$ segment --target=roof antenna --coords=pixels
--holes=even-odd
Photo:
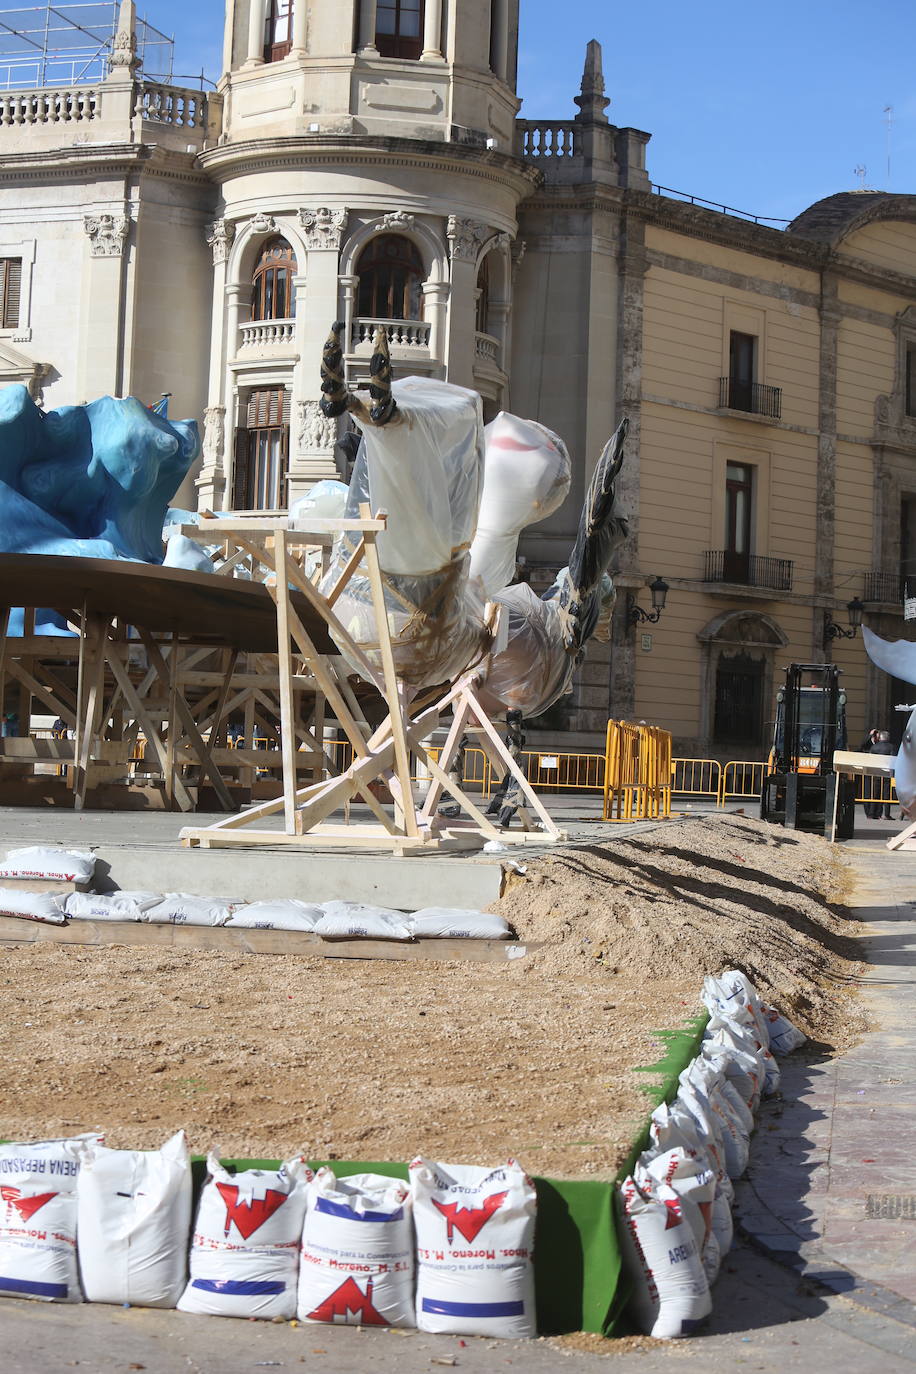
[[[891,180],[891,133],[894,120],[894,110],[892,105],[887,105],[883,110],[886,126],[886,148],[887,170],[887,189],[890,190]]]

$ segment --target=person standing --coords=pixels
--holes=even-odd
[[[884,779],[874,778],[872,797],[877,791],[880,800],[867,804],[865,808],[867,814],[876,819],[891,819],[892,814],[889,800],[885,800],[881,797],[886,785]],[[869,751],[874,754],[888,756],[893,756],[896,752],[891,742],[890,733],[886,730],[875,730],[874,739]]]

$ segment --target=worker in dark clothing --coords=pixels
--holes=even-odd
[[[883,778],[870,778],[872,800],[866,802],[864,807],[866,816],[873,819],[891,819],[891,810],[889,801],[882,799],[882,792],[886,784]],[[896,752],[891,742],[889,732],[885,730],[872,730],[871,735],[871,742],[866,752],[892,757]]]

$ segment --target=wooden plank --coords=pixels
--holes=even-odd
[[[388,520],[383,516],[368,518],[309,518],[307,525],[293,527],[286,515],[265,515],[237,515],[215,518],[197,525],[180,525],[180,533],[204,542],[213,542],[210,537],[213,533],[262,535],[281,530],[287,535],[290,543],[308,543],[310,535],[323,535],[332,537],[340,531],[364,531],[385,532]]]
[[[535,947],[514,941],[433,938],[409,942],[366,939],[331,941],[303,932],[129,922],[70,921],[65,926],[19,918],[0,916],[0,946],[48,942],[81,946],[155,946],[187,949],[239,951],[257,954],[333,959],[438,960],[507,963],[524,956]]]
[[[167,763],[166,750],[157,728],[137,694],[124,666],[116,657],[109,658],[109,664],[131,710],[138,721],[146,738],[148,747],[152,749],[159,764],[160,770],[165,774]],[[192,810],[194,803],[182,779],[177,776],[174,780],[174,793],[180,807],[184,811]]]
[[[277,573],[275,602],[277,619],[278,667],[280,690],[280,716],[285,828],[288,834],[302,833],[302,815],[297,811],[296,794],[297,786],[294,756],[295,748],[294,724],[295,702],[292,681],[292,660],[289,616],[290,612],[287,541],[285,530],[278,530],[274,537],[273,548]]]

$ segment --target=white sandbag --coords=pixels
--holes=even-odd
[[[721,1121],[711,1109],[709,1103],[682,1074],[680,1078],[678,1097],[672,1107],[673,1112],[686,1112],[692,1119],[702,1151],[709,1156],[711,1165],[718,1174],[728,1174]]]
[[[402,940],[412,940],[413,933],[409,918],[399,911],[371,905],[339,900],[322,903],[323,913],[314,928],[316,934],[326,939],[366,938]]]
[[[76,1247],[77,1211],[74,1176],[53,1183],[44,1174],[27,1173],[18,1175],[17,1182],[0,1182],[0,1296],[32,1299],[53,1302],[81,1302],[82,1298],[78,1277]]]
[[[620,1189],[623,1214],[621,1233],[622,1257],[633,1283],[630,1307],[637,1324],[643,1332],[657,1338],[670,1339],[693,1334],[710,1314],[712,1303],[697,1241],[685,1217],[682,1203],[673,1189],[659,1183],[651,1193],[643,1192],[632,1177],[627,1177]]]
[[[715,1232],[711,1227],[703,1247],[701,1257],[708,1284],[711,1289],[718,1276],[721,1267],[722,1255],[718,1238]]]
[[[169,893],[156,903],[144,910],[141,919],[146,922],[217,927],[226,925],[239,903],[226,898],[210,897],[201,897],[180,893]]]
[[[471,546],[470,576],[480,578],[487,597],[510,584],[515,578],[518,539],[523,528],[543,520],[558,509],[568,493],[571,479],[571,461],[565,445],[558,435],[537,423],[501,411],[484,429],[484,461],[483,482],[477,526]]]
[[[746,1027],[715,1017],[710,1019],[702,1046],[702,1054],[722,1063],[727,1078],[737,1091],[752,1113],[756,1112],[759,1103],[761,1089],[765,1080],[764,1061],[755,1039]]]
[[[471,1166],[434,1163],[418,1157],[409,1165],[417,1241],[417,1326],[427,1332],[471,1334],[514,1339],[533,1338],[536,1333],[533,1256],[536,1208],[535,1187],[516,1160],[492,1170]]]
[[[80,883],[90,881],[94,873],[95,858],[91,853],[46,846],[36,846],[9,851],[4,861],[0,865],[0,878],[43,879]]]
[[[681,1148],[704,1165],[715,1170],[716,1164],[699,1135],[697,1124],[687,1108],[675,1101],[671,1105],[662,1103],[653,1111],[650,1121],[650,1149],[656,1153],[664,1153],[671,1149]]]
[[[760,998],[750,980],[738,970],[729,970],[718,975],[708,975],[704,979],[701,997],[710,1014],[735,1020],[754,1023],[762,1044],[768,1047],[768,1032]]]
[[[684,1073],[710,1113],[714,1114],[719,1126],[723,1144],[726,1169],[731,1179],[741,1178],[747,1167],[749,1152],[749,1138],[748,1133],[722,1096],[720,1089],[723,1077],[708,1060],[698,1056]]]
[[[297,1308],[299,1320],[322,1323],[409,1327],[415,1326],[414,1289],[414,1246],[411,1189],[403,1181],[374,1174],[360,1174],[338,1179],[330,1168],[320,1168],[307,1191],[307,1205],[300,1256]]]
[[[637,1162],[633,1175],[642,1192],[652,1192],[659,1183],[673,1189],[681,1199],[686,1217],[696,1238],[699,1251],[702,1252],[711,1228],[711,1208],[716,1189],[716,1174],[703,1160],[680,1147],[653,1156],[647,1152]]]
[[[503,916],[475,910],[433,906],[415,912],[408,918],[416,938],[456,938],[509,939],[511,934],[509,924]]]
[[[181,1130],[156,1151],[115,1150],[91,1145],[83,1148],[77,1186],[80,1275],[87,1300],[105,1303],[174,1308],[187,1279],[187,1250],[191,1211],[191,1173],[188,1143]]]
[[[769,1047],[772,1052],[779,1055],[785,1055],[806,1044],[806,1036],[789,1019],[767,1004],[761,1002],[761,1008],[766,1021],[769,1035]]]
[[[290,1160],[275,1171],[252,1169],[230,1174],[212,1153],[207,1159],[208,1177],[200,1197],[190,1251],[190,1279],[178,1303],[179,1310],[210,1315],[270,1319],[275,1317],[289,1319],[295,1315],[299,1251],[306,1205],[306,1185],[313,1175],[302,1157]]]
[[[732,1194],[729,1187],[723,1186],[721,1179],[717,1184],[716,1191],[711,1210],[711,1231],[715,1236],[721,1260],[732,1248],[734,1230],[732,1212]]]
[[[62,902],[52,894],[25,891],[14,889],[0,889],[0,915],[20,917],[36,921],[55,924],[66,924],[66,916]]]
[[[104,894],[86,893],[72,893],[67,895],[65,909],[67,916],[72,919],[98,921],[141,921],[148,909],[161,901],[161,894],[142,891],[121,890]]]
[[[310,933],[314,931],[316,923],[325,913],[320,905],[302,902],[296,899],[270,899],[244,905],[233,912],[228,922],[228,928],[279,929]]]
[[[104,1137],[99,1132],[90,1132],[76,1136],[33,1142],[10,1142],[0,1145],[0,1184],[10,1184],[17,1186],[27,1177],[35,1177],[44,1182],[62,1181],[71,1189],[78,1174],[83,1149],[89,1146],[102,1145]]]

